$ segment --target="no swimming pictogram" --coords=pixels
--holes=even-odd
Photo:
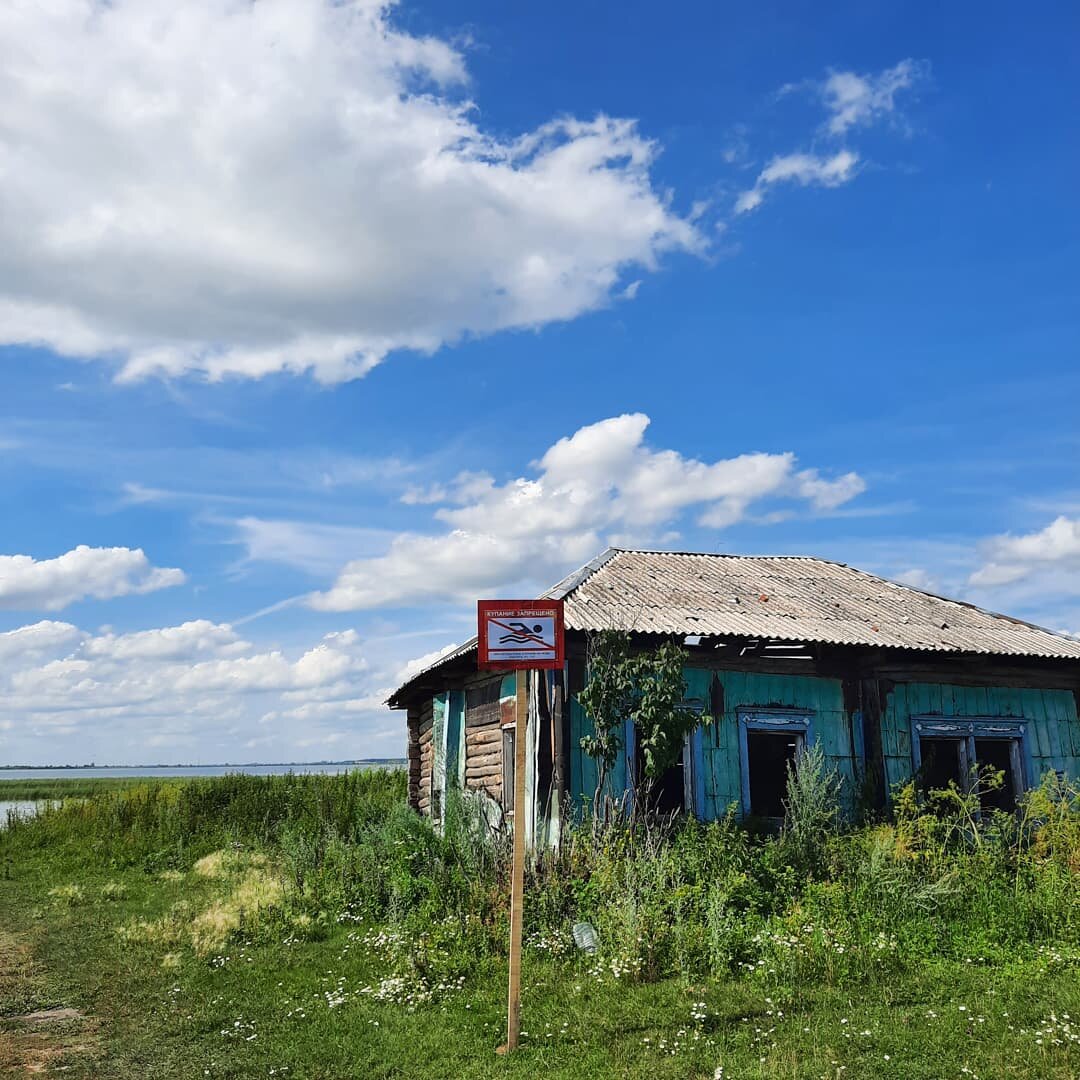
[[[563,614],[561,601],[479,601],[478,606],[478,620],[479,666],[483,668],[561,668],[563,664]]]

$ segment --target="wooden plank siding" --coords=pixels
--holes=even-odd
[[[866,767],[873,776],[878,751],[886,791],[910,779],[913,773],[912,716],[939,716],[949,718],[1006,718],[1027,720],[1026,750],[1034,784],[1050,769],[1080,780],[1080,727],[1075,694],[1070,690],[998,686],[963,686],[946,683],[894,683],[887,679],[846,697],[841,679],[688,668],[685,673],[688,698],[698,702],[722,701],[723,708],[699,739],[701,759],[695,763],[702,773],[697,815],[708,821],[723,815],[730,806],[742,806],[739,716],[742,711],[802,711],[812,718],[813,739],[823,747],[827,764],[842,776],[847,799],[853,798]],[[592,798],[596,781],[596,764],[580,749],[580,739],[589,732],[589,721],[580,704],[570,699],[569,789],[578,803]],[[610,772],[605,794],[619,796],[627,786],[627,766],[622,756]],[[863,702],[871,723],[878,721],[879,704],[875,690],[880,692],[880,727],[864,749]]]
[[[687,685],[686,698],[699,708],[712,709],[715,703],[722,703],[723,709],[695,743],[701,756],[694,766],[700,772],[698,816],[708,821],[722,816],[732,804],[739,806],[742,800],[739,727],[739,714],[745,710],[800,710],[813,717],[813,738],[823,746],[828,766],[840,772],[849,797],[854,793],[856,781],[851,718],[845,707],[842,684],[839,679],[692,668],[684,670]],[[578,803],[592,798],[596,782],[596,764],[580,748],[580,738],[588,733],[590,723],[582,707],[573,698],[570,703],[570,789]],[[627,786],[627,766],[622,755],[608,777],[605,794],[619,796]]]
[[[410,707],[407,714],[407,750],[408,772],[408,803],[414,809],[419,810],[420,780],[420,756],[419,735],[420,713],[419,707]]]
[[[501,805],[503,792],[503,728],[514,721],[514,677],[479,673],[464,680],[459,689],[448,689],[417,701],[408,709],[408,798],[410,806],[427,816],[433,814],[432,794],[441,812],[449,788],[464,789],[485,793]]]
[[[1026,750],[1033,775],[1028,778],[1033,785],[1049,770],[1059,771],[1074,779],[1080,779],[1080,729],[1075,696],[1071,690],[919,683],[897,683],[888,689],[881,727],[886,780],[889,789],[910,779],[913,771],[912,746],[912,716],[931,716],[956,719],[1006,718],[1026,721]]]
[[[714,672],[687,672],[689,693],[696,698],[695,684],[703,688],[706,679],[715,678],[722,686],[724,710],[702,734],[705,771],[704,805],[698,808],[698,815],[708,821],[723,816],[731,806],[742,807],[742,791],[739,718],[741,713],[778,711],[806,713],[812,723],[812,739],[823,747],[828,768],[838,770],[848,799],[854,795],[856,781],[856,764],[853,759],[853,736],[850,717],[845,708],[842,682],[837,679],[722,671]]]
[[[688,785],[696,815],[710,820],[743,802],[740,716],[749,712],[805,715],[810,737],[823,747],[828,764],[840,773],[849,799],[864,780],[882,805],[895,785],[909,780],[914,769],[913,717],[1024,721],[1024,780],[1034,784],[1051,768],[1080,780],[1080,662],[987,656],[941,656],[919,652],[820,645],[806,648],[804,657],[771,656],[749,642],[743,648],[732,642],[721,647],[689,646],[686,698],[715,716],[715,723],[692,738],[692,776]],[[435,749],[432,742],[433,698],[439,698],[447,739],[455,738],[458,753],[446,742],[446,782],[487,796],[503,805],[503,730],[514,721],[514,677],[475,671],[475,658],[463,657],[456,667],[437,673],[408,701],[409,801],[421,812],[430,813]],[[563,795],[578,806],[592,799],[596,777],[595,763],[579,747],[590,726],[577,697],[585,683],[587,650],[584,634],[569,634],[566,673],[553,673],[540,698],[535,791],[537,815],[553,817]],[[633,777],[623,754],[608,775],[607,795],[622,797]],[[649,649],[655,642],[643,634],[638,644]]]

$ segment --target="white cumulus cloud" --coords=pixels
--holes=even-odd
[[[1061,515],[1043,529],[1028,534],[999,536],[992,539],[984,547],[985,562],[969,577],[969,584],[976,587],[992,588],[1013,584],[1029,577],[1038,571],[1072,571],[1074,575],[1080,571],[1080,520]]]
[[[109,599],[125,595],[146,593],[181,584],[186,580],[181,569],[154,567],[142,550],[123,547],[99,548],[80,545],[59,557],[39,560],[29,555],[0,555],[0,609],[55,611],[86,598]]]
[[[451,44],[398,29],[385,0],[162,0],[17,0],[0,8],[0,343],[40,343],[68,355],[116,359],[122,379],[195,373],[210,379],[308,371],[327,384],[359,377],[395,349],[430,351],[463,336],[572,319],[621,295],[668,250],[700,250],[704,240],[690,217],[679,216],[651,176],[657,148],[629,119],[564,117],[515,136],[486,131],[472,100],[463,54]]]
[[[243,653],[250,648],[247,642],[242,641],[230,626],[203,619],[190,621],[177,626],[132,632],[125,634],[106,633],[87,639],[81,649],[86,656],[109,658],[115,661],[144,660],[177,661],[192,661],[206,654],[231,655]]]
[[[388,680],[397,665],[373,672],[358,634],[350,629],[326,634],[310,645],[291,648],[259,646],[241,639],[230,625],[198,620],[175,626],[129,632],[93,634],[66,623],[41,622],[0,634],[0,753],[3,759],[67,761],[93,758],[144,762],[163,751],[168,761],[237,760],[237,753],[294,761],[301,748],[349,742],[354,748],[368,740],[372,723],[387,734],[380,745],[368,745],[368,753],[399,754],[402,731],[393,740],[377,687]]]
[[[831,510],[859,494],[866,486],[854,472],[829,481],[814,470],[798,470],[794,453],[750,453],[709,463],[686,457],[674,450],[654,450],[643,442],[649,418],[639,413],[619,416],[584,427],[550,447],[538,463],[538,475],[497,484],[490,478],[469,477],[468,488],[477,497],[462,505],[453,491],[444,492],[454,505],[440,505],[433,516],[446,527],[438,533],[402,533],[395,538],[385,554],[353,560],[344,567],[331,589],[311,596],[308,604],[320,610],[342,611],[438,600],[474,598],[487,590],[534,587],[551,581],[590,558],[610,540],[648,542],[693,508],[701,525],[721,529],[743,518],[751,505],[767,498],[801,501],[818,511]]]
[[[43,620],[36,623],[0,633],[0,664],[22,661],[51,653],[74,644],[82,637],[82,632],[72,624],[47,620]]]

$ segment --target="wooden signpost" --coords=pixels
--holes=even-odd
[[[540,600],[536,601],[478,601],[478,666],[482,669],[508,669],[516,671],[516,700],[514,745],[513,860],[511,890],[507,1040],[498,1052],[505,1053],[516,1049],[519,1041],[522,932],[526,825],[526,737],[528,718],[528,671],[538,669],[563,669],[564,659],[563,601]]]

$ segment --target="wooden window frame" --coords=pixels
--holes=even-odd
[[[683,746],[683,812],[699,817],[704,804],[704,767],[702,727],[699,723],[685,738]],[[636,725],[628,719],[624,725],[624,765],[626,776],[626,790],[632,800],[637,797],[637,744]],[[705,701],[697,698],[684,699],[677,708],[681,710],[692,710],[698,713],[705,712]]]
[[[748,732],[779,734],[790,733],[798,735],[802,743],[797,750],[797,755],[813,742],[814,715],[812,711],[773,709],[741,708],[737,710],[739,738],[739,758],[743,817],[751,815],[751,804]]]
[[[975,740],[997,740],[1010,742],[1010,758],[1014,779],[1014,799],[1018,802],[1022,794],[1030,788],[1034,773],[1027,736],[1028,720],[992,716],[957,719],[927,716],[912,716],[911,721],[912,732],[911,747],[914,774],[918,773],[922,765],[921,739],[926,738],[959,739],[961,744],[961,773],[965,792],[969,790],[971,766],[977,762]]]

